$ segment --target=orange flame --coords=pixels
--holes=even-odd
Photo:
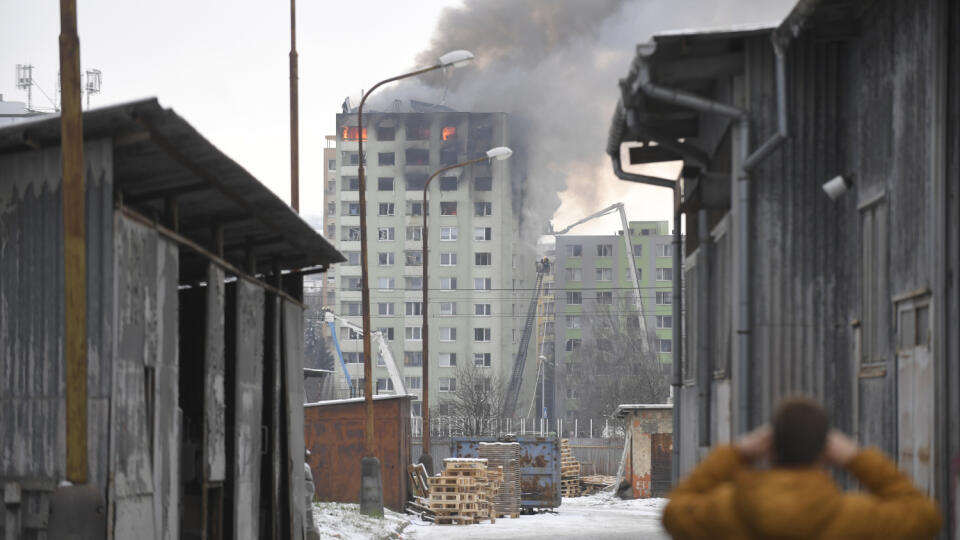
[[[358,140],[360,135],[360,131],[359,127],[355,126],[343,126],[342,133],[342,140]],[[367,129],[363,127],[362,132],[362,137],[365,142],[367,139]]]
[[[448,140],[454,137],[456,133],[456,127],[449,126],[443,128],[441,134],[444,141]]]

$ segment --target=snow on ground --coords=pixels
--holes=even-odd
[[[437,525],[411,518],[411,525],[403,531],[400,538],[421,540],[442,539],[486,539],[497,538],[528,539],[543,538],[553,540],[568,538],[619,538],[665,540],[669,538],[659,522],[666,499],[642,499],[625,501],[605,493],[586,497],[564,498],[556,514],[521,515],[518,519],[502,518],[491,524],[485,521],[479,524],[462,526],[452,525]]]
[[[400,533],[410,525],[409,516],[384,509],[385,514],[383,519],[373,518],[361,515],[358,504],[334,503],[314,503],[314,520],[320,532],[320,539],[325,540],[366,540],[371,539],[384,540],[401,538]]]

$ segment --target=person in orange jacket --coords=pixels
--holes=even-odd
[[[933,501],[915,487],[912,481],[882,452],[871,449],[861,450],[851,438],[836,430],[830,430],[826,413],[816,401],[800,397],[788,399],[778,406],[770,426],[761,427],[744,436],[734,444],[715,448],[695,470],[672,491],[663,514],[663,526],[677,540],[712,539],[864,539],[873,538],[914,540],[933,538],[941,527],[941,516]],[[847,468],[870,493],[846,493],[840,490],[827,470],[828,465]],[[768,458],[771,465],[766,469],[759,464]]]

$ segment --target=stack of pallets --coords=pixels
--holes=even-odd
[[[426,521],[433,521],[433,513],[430,509],[429,504],[429,495],[430,491],[427,472],[423,464],[414,464],[407,467],[410,491],[413,497],[411,501],[408,501],[406,509],[408,513],[415,515]]]
[[[463,525],[476,523],[487,518],[494,523],[496,517],[493,505],[499,474],[495,471],[492,480],[488,471],[486,459],[456,458],[444,459],[444,471],[437,476],[429,478],[430,497],[429,506],[434,515],[434,521],[438,524],[458,524]]]
[[[488,443],[480,442],[478,449],[478,457],[487,459],[489,468],[498,467],[502,468],[502,479],[499,490],[494,501],[496,516],[501,517],[508,516],[512,518],[518,518],[520,513],[521,496],[520,479],[520,443]]]
[[[569,444],[567,439],[561,439],[561,495],[564,497],[576,497],[580,496],[580,464],[573,455],[570,449]]]

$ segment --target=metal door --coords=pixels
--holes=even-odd
[[[934,484],[932,456],[935,423],[934,414],[934,365],[930,347],[931,339],[931,313],[929,296],[904,300],[897,303],[897,379],[898,465],[910,475],[921,490],[932,495]]]
[[[672,455],[673,437],[671,433],[656,433],[651,435],[652,454],[651,457],[651,471],[652,497],[665,497],[671,488],[672,484],[671,478],[672,474]]]

